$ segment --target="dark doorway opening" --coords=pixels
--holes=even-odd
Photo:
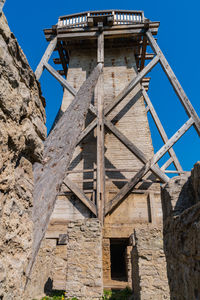
[[[111,266],[111,279],[114,280],[126,281],[128,280],[127,273],[127,255],[126,251],[128,243],[128,239],[110,239],[110,246]]]

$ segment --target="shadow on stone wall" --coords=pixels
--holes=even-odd
[[[161,193],[163,213],[163,228],[164,248],[167,264],[167,272],[170,291],[170,296],[172,300],[196,300],[200,299],[200,201],[199,193],[200,189],[200,164],[198,161],[194,166],[190,174],[172,178],[162,189]]]

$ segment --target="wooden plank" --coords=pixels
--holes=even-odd
[[[51,55],[55,48],[57,44],[57,37],[54,37],[49,44],[39,64],[37,67],[36,71],[35,72],[36,79],[39,80],[42,74],[44,68],[44,64],[47,63],[48,63],[49,59],[50,59]]]
[[[141,71],[144,67],[146,54],[147,44],[147,39],[145,35],[143,38],[143,44],[141,57],[140,70]]]
[[[200,136],[200,120],[196,112],[188,98],[173,71],[167,61],[165,57],[154,38],[153,37],[150,31],[147,31],[146,34],[150,44],[153,50],[159,57],[161,65],[169,80],[173,88],[184,108],[188,116],[193,118],[195,128],[199,136]]]
[[[96,217],[97,215],[97,210],[95,204],[90,200],[87,197],[81,189],[73,182],[67,177],[66,176],[63,182],[81,201]]]
[[[139,171],[135,176],[130,179],[128,183],[124,185],[124,186],[119,192],[106,206],[105,210],[105,214],[111,213],[123,200],[124,198],[130,191],[149,171],[168,150],[170,148],[175,144],[188,129],[192,126],[194,122],[192,118],[191,118],[174,134],[162,148],[154,155],[152,159],[147,162]]]
[[[173,158],[171,156],[163,165],[161,168],[162,171],[163,169],[163,171],[167,169],[171,164],[173,162]]]
[[[77,93],[75,89],[60,75],[55,70],[52,66],[47,63],[44,63],[44,66],[54,78],[58,80],[62,86],[68,90],[74,97]]]
[[[54,58],[53,60],[54,64],[62,64],[61,59],[59,58]]]
[[[194,120],[191,118],[169,139],[166,144],[162,146],[160,150],[155,154],[152,160],[152,162],[153,164],[157,163],[159,159],[163,157],[166,152],[174,145],[187,130],[194,124]]]
[[[144,88],[142,88],[142,92],[144,97],[144,99],[150,110],[150,112],[158,130],[164,143],[167,143],[168,139],[167,135],[156,112],[148,95]],[[182,168],[178,159],[173,149],[171,147],[168,152],[169,152],[169,155],[173,158],[174,164],[176,168],[178,171],[182,171]]]
[[[64,70],[57,70],[58,73],[63,76],[66,75],[66,74]]]
[[[91,74],[82,85],[75,97],[75,98],[59,120],[52,131],[51,131],[44,144],[43,164],[35,164],[34,169],[34,176],[33,207],[33,221],[34,225],[33,240],[32,256],[26,271],[27,278],[30,278],[30,274],[41,244],[48,226],[49,221],[55,205],[57,195],[59,194],[60,188],[64,179],[75,149],[78,137],[84,124],[86,115],[93,96],[95,86],[102,70],[102,64],[98,64]]]
[[[97,125],[97,119],[94,119],[80,134],[77,141],[77,145],[93,130]]]
[[[65,173],[69,174],[82,173],[95,172],[96,170],[96,168],[92,168],[94,169],[85,169],[73,170],[69,170]]]
[[[145,110],[146,110],[147,113],[150,109],[149,106],[146,106]]]
[[[104,30],[116,31],[120,30],[135,29],[146,29],[146,24],[140,23],[134,24],[127,24],[129,25],[119,24],[111,27],[109,26],[104,25]],[[86,30],[86,28],[82,27],[74,27],[68,28],[62,27],[64,28],[57,28],[58,33],[62,33],[69,32],[71,33],[76,32],[85,32]],[[160,22],[149,22],[148,25],[150,30],[155,29],[159,30],[158,29],[160,24]],[[96,26],[97,27],[87,28],[88,33],[89,32],[95,31],[99,32],[99,28]],[[48,29],[44,29],[44,33],[52,34],[52,28]]]
[[[105,172],[104,149],[104,96],[104,86],[103,75],[102,73],[99,77],[97,85],[97,112],[98,110],[97,119],[97,199],[98,217],[99,219],[102,223],[103,225],[104,220],[104,216],[105,194]],[[104,36],[101,32],[98,38],[97,57],[97,61],[103,63],[104,63]]]
[[[82,40],[89,39],[95,39],[97,38],[99,29],[96,29],[96,31],[80,31],[79,29],[79,32],[68,32],[70,31],[63,32],[60,30],[58,30],[57,35],[57,37],[59,41],[65,40],[69,41],[67,40],[77,39],[75,40],[84,39]],[[145,30],[142,26],[140,29],[135,29],[137,28],[132,29],[128,29],[112,30],[104,30],[104,35],[106,39],[111,38],[129,37],[136,36],[142,36],[145,34],[146,28]],[[151,29],[150,29],[153,35],[157,34],[157,28],[153,28]],[[48,33],[46,36],[47,40],[48,38]]]
[[[131,30],[135,30],[135,32],[138,32],[138,30],[145,30],[146,28],[146,24],[139,23],[137,24],[130,24],[126,25],[124,24],[112,26],[113,27],[104,25],[104,32],[113,32],[122,30],[123,31]],[[86,28],[84,27],[75,27],[67,28],[63,27],[61,28],[57,28],[57,30],[58,34],[63,33],[82,33],[86,31]],[[150,22],[148,23],[149,29],[153,32],[158,31],[158,28],[160,24],[159,22]],[[99,33],[99,29],[98,26],[95,26],[91,28],[87,28],[87,32],[95,32]],[[45,36],[47,34],[52,34],[52,28],[48,29],[44,29]]]
[[[142,151],[131,142],[109,121],[105,119],[105,124],[114,135],[130,150],[142,163],[146,164],[148,161],[146,157]],[[169,178],[165,175],[163,171],[162,171],[156,166],[152,166],[152,172],[163,182],[168,182]]]
[[[150,60],[154,58],[155,54],[153,53],[146,53],[145,56],[144,60],[145,59],[146,60]],[[142,57],[142,55],[138,54],[140,55],[136,55],[137,60],[138,59],[141,59]]]
[[[184,171],[180,172],[172,170],[165,170],[165,173],[167,173],[171,174],[169,173],[174,174],[182,174],[191,173],[188,171]]]
[[[98,43],[97,48],[97,62],[100,63],[104,63],[104,34],[105,33],[101,32],[98,37],[97,42]]]

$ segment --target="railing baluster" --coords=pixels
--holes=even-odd
[[[144,20],[144,13],[140,11],[117,11],[113,10],[115,11],[98,11],[76,14],[63,17],[59,18],[58,21],[58,27],[65,27],[63,26],[70,27],[82,27],[86,26],[87,22],[87,17],[90,16],[96,17],[97,16],[107,16],[112,15],[114,20],[113,24],[130,24],[136,22],[143,22]]]

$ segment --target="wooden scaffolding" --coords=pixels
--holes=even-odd
[[[160,182],[165,183],[169,180],[166,169],[173,163],[176,169],[175,174],[180,174],[184,172],[172,146],[186,133],[186,131],[193,125],[198,135],[200,135],[200,120],[196,112],[180,84],[158,44],[156,40],[156,36],[158,31],[159,22],[153,22],[145,18],[143,11],[104,10],[99,11],[87,12],[60,17],[57,24],[51,28],[44,30],[45,36],[49,44],[35,72],[36,77],[39,81],[44,68],[66,89],[76,98],[78,92],[67,82],[67,75],[69,60],[69,49],[71,44],[78,46],[81,40],[81,47],[84,47],[84,42],[90,40],[97,43],[97,64],[103,68],[104,62],[104,42],[121,38],[121,47],[123,47],[123,38],[129,38],[134,37],[134,48],[138,72],[137,76],[133,79],[127,85],[115,98],[108,106],[104,105],[103,79],[102,72],[99,76],[97,84],[98,96],[97,107],[89,103],[89,110],[95,118],[81,131],[76,140],[76,146],[93,130],[97,127],[97,169],[96,202],[90,200],[84,192],[67,176],[60,179],[60,186],[63,182],[97,218],[98,217],[103,224],[105,216],[109,214],[118,207],[128,193],[130,193],[150,170]],[[150,113],[160,134],[164,144],[150,159],[114,125],[109,115],[118,104],[136,87],[138,83],[142,83],[142,92],[146,105],[146,111]],[[168,138],[154,107],[147,93],[148,89],[149,79],[146,75],[159,63],[160,64],[185,110],[188,116],[188,120],[184,123],[172,137]],[[105,129],[108,130],[143,163],[142,168],[130,179],[126,183],[114,197],[107,204],[105,201],[105,172],[109,170],[105,169],[104,143]],[[54,63],[62,66],[61,70],[57,71],[48,63],[53,51],[58,51],[59,58],[54,59]],[[157,163],[168,152],[170,157],[160,169]],[[44,223],[41,235],[44,237],[44,233],[47,227],[46,223]],[[147,53],[147,46],[151,47],[153,53]],[[42,188],[51,190],[52,186],[46,186]],[[53,163],[50,168],[54,168]],[[37,241],[42,241],[40,237]],[[40,181],[43,178],[41,174]],[[49,221],[47,217],[45,222]],[[144,63],[149,60],[148,64]]]

